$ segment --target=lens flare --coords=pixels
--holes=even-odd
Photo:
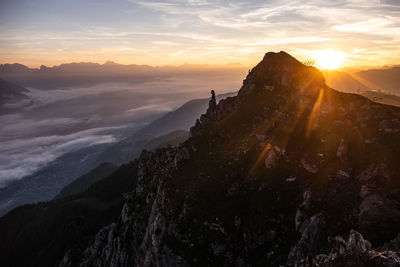
[[[341,67],[346,58],[346,54],[342,52],[330,50],[325,50],[321,51],[317,51],[315,55],[315,58],[317,66],[318,67],[322,69],[328,69],[332,70]]]
[[[320,110],[323,99],[324,94],[324,90],[322,88],[319,92],[318,98],[317,98],[309,117],[307,125],[306,135],[307,139],[309,137],[311,133],[313,128],[313,124],[315,123],[315,119],[317,116]]]

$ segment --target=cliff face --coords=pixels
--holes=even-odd
[[[83,252],[67,251],[60,266],[273,266],[285,265],[312,266],[400,266],[400,257],[395,251],[399,249],[400,201],[400,109],[375,103],[361,96],[341,93],[327,87],[321,74],[317,69],[303,65],[285,52],[266,54],[263,60],[248,74],[237,96],[224,99],[217,104],[212,96],[208,110],[191,130],[191,137],[178,148],[142,153],[139,160],[135,189],[128,195],[119,219],[99,232],[90,246]],[[386,253],[378,253],[373,248],[385,249]]]

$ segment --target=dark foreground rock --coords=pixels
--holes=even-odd
[[[400,266],[400,256],[398,253],[391,251],[377,251],[372,249],[369,241],[365,240],[361,234],[351,229],[351,231],[347,242],[342,237],[338,236],[334,238],[330,238],[329,241],[332,245],[332,251],[328,254],[321,254],[317,255],[313,258],[304,259],[296,262],[296,266],[321,266],[325,267],[338,266],[368,266],[372,267],[387,266],[393,267]]]

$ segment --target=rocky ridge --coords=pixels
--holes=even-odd
[[[165,149],[154,152],[143,152],[139,160],[135,190],[125,196],[126,200],[118,220],[101,230],[84,252],[67,251],[59,266],[281,266],[400,266],[397,236],[400,230],[400,169],[398,165],[400,152],[400,109],[374,103],[361,96],[340,93],[326,86],[322,75],[317,69],[304,65],[285,52],[266,54],[263,60],[248,74],[237,96],[224,99],[217,104],[213,92],[208,109],[191,130],[191,138],[178,148]]]

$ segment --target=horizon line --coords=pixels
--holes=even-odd
[[[0,63],[0,66],[7,65],[21,65],[26,67],[32,70],[40,70],[42,67],[47,68],[51,68],[60,67],[61,65],[78,64],[96,64],[102,66],[109,64],[113,64],[121,66],[135,66],[146,67],[159,68],[174,67],[176,68],[188,66],[196,66],[219,67],[225,67],[232,66],[238,68],[242,67],[245,68],[251,68],[258,63],[248,65],[238,62],[231,62],[220,64],[196,63],[190,63],[186,62],[182,64],[170,64],[158,65],[144,64],[130,63],[126,64],[117,62],[113,60],[107,60],[103,63],[94,61],[76,61],[62,62],[58,64],[54,65],[36,64],[35,65],[17,62],[10,63],[8,62],[4,63]],[[315,67],[321,71],[348,71],[355,70],[362,71],[360,70],[380,69],[391,68],[400,66],[400,64],[387,64],[383,65],[370,65],[348,66],[344,66],[333,70],[326,69]],[[302,63],[304,61],[298,60]]]

